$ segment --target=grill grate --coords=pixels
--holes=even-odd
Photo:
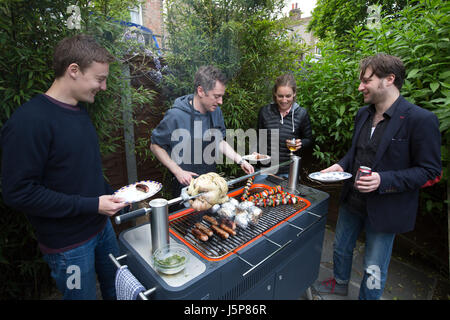
[[[263,212],[257,225],[249,225],[246,229],[237,227],[235,236],[230,235],[227,239],[223,239],[215,234],[206,242],[199,240],[190,232],[195,223],[199,222],[210,228],[210,224],[201,218],[206,214],[212,216],[220,221],[220,218],[215,214],[206,213],[205,211],[191,213],[174,219],[169,222],[169,227],[185,241],[207,257],[211,259],[219,259],[230,253],[259,236],[279,223],[296,213],[307,208],[309,206],[305,201],[300,201],[293,205],[282,205],[275,207],[269,207],[261,208]]]

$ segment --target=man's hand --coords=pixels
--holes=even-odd
[[[240,166],[241,166],[242,170],[248,174],[250,174],[254,173],[254,168],[251,164],[244,160],[243,160]]]
[[[101,214],[105,215],[112,216],[123,208],[129,205],[129,204],[124,202],[123,199],[109,195],[104,195],[99,197],[99,205],[98,212]]]
[[[189,171],[185,171],[174,161],[170,157],[166,150],[160,146],[156,144],[151,144],[151,150],[155,155],[158,160],[166,167],[168,168],[171,173],[175,176],[181,185],[189,185],[191,181],[193,176],[198,176],[198,174]]]
[[[344,171],[342,167],[338,164],[333,164],[333,165],[327,168],[320,171],[321,173],[334,172],[342,172]]]
[[[180,169],[175,175],[175,176],[181,185],[189,185],[193,177],[198,176],[198,174],[193,172],[182,170],[180,167]]]
[[[380,175],[376,172],[372,172],[372,174],[367,176],[361,176],[359,180],[355,181],[354,185],[357,190],[362,193],[366,193],[371,192],[377,190],[381,182],[381,180]]]

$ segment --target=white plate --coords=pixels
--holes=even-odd
[[[345,172],[331,172],[323,173],[319,172],[315,172],[308,175],[309,178],[322,182],[335,182],[344,180],[348,179],[352,177],[352,174]]]
[[[251,161],[267,161],[271,159],[271,157],[267,155],[260,155],[265,157],[264,158],[260,158],[258,159],[256,154],[252,154],[250,155],[246,155],[242,157],[244,160]]]
[[[124,202],[131,203],[138,202],[146,199],[152,196],[162,189],[162,184],[158,182],[148,180],[146,181],[142,181],[122,187],[113,194],[116,197],[124,198]],[[140,191],[136,189],[136,184],[144,184],[149,187],[149,191],[147,192]]]

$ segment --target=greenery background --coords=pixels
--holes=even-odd
[[[283,72],[293,72],[299,86],[297,101],[309,110],[315,139],[313,167],[321,168],[339,159],[348,148],[352,132],[354,115],[363,102],[358,90],[358,62],[363,57],[380,51],[399,56],[406,64],[408,76],[401,93],[409,100],[436,113],[440,122],[443,139],[442,157],[444,168],[444,178],[439,184],[422,192],[422,214],[433,215],[439,221],[445,221],[448,203],[445,199],[448,180],[449,106],[449,3],[436,0],[404,1],[379,1],[384,7],[380,29],[368,29],[365,25],[365,1],[318,1],[310,28],[321,38],[320,44],[322,59],[318,62],[301,58],[308,48],[292,41],[288,33],[289,19],[279,19],[277,13],[281,11],[283,0],[252,1],[238,0],[168,0],[166,22],[170,51],[164,56],[169,70],[161,84],[168,108],[175,97],[192,92],[192,78],[198,66],[208,63],[216,64],[230,77],[223,106],[226,125],[230,129],[255,127],[257,113],[260,107],[270,102],[273,80]],[[0,40],[1,60],[0,89],[3,105],[0,115],[0,124],[4,123],[15,109],[34,95],[47,90],[52,81],[51,60],[54,45],[62,38],[77,32],[64,27],[67,17],[66,8],[74,2],[66,0],[5,0],[0,5]],[[124,142],[112,133],[124,126],[120,117],[122,95],[131,95],[133,110],[150,101],[154,93],[145,88],[125,89],[121,66],[127,59],[129,45],[121,40],[122,30],[109,21],[109,17],[128,20],[127,8],[137,1],[104,0],[92,1],[76,1],[82,10],[83,26],[82,31],[93,35],[117,57],[117,62],[112,64],[107,91],[100,94],[89,110],[100,137],[102,155],[108,155]],[[39,299],[53,286],[47,265],[42,260],[33,232],[24,215],[8,208],[0,200],[0,299]],[[238,167],[224,164],[219,169],[229,175],[239,175]],[[149,141],[144,139],[138,142],[143,150]]]

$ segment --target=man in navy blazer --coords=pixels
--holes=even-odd
[[[348,152],[339,162],[320,172],[344,171],[352,173],[352,179],[347,180],[343,187],[334,243],[333,261],[334,265],[334,277],[325,281],[316,283],[313,287],[320,293],[347,295],[352,263],[353,253],[359,233],[364,229],[366,234],[364,265],[364,276],[360,288],[359,299],[379,299],[383,293],[395,234],[413,230],[417,214],[420,187],[431,185],[439,181],[441,176],[441,136],[437,117],[431,112],[408,102],[399,94],[405,78],[405,69],[401,59],[382,53],[363,59],[360,64],[360,84],[358,90],[363,93],[364,102],[368,104],[359,110],[356,116],[352,144]],[[366,166],[372,168],[372,174],[355,181],[356,174],[360,166]]]

